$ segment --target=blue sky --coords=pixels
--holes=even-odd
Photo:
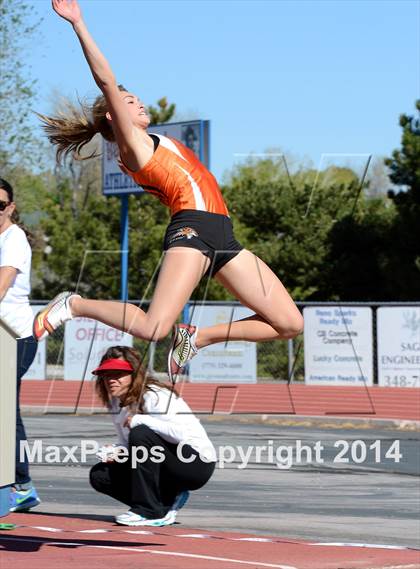
[[[415,1],[242,1],[204,1],[80,0],[88,27],[113,68],[118,80],[149,104],[164,96],[176,104],[180,118],[202,118],[211,120],[211,150],[212,170],[219,178],[239,160],[237,154],[260,153],[275,148],[319,165],[322,154],[358,155],[362,154],[387,155],[400,144],[401,128],[397,125],[400,112],[414,113],[414,100],[419,97],[419,35],[420,3]],[[95,95],[96,88],[71,27],[51,10],[49,0],[31,1],[43,19],[40,38],[31,48],[27,60],[39,82],[38,112],[50,112],[54,89],[66,95]]]

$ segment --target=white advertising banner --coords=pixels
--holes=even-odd
[[[256,383],[257,372],[256,344],[251,342],[235,341],[214,344],[200,350],[198,354],[191,360],[189,370],[191,382],[248,383]],[[254,314],[248,309],[243,307],[215,306],[195,307],[191,323],[202,328],[244,318]]]
[[[29,380],[42,380],[46,379],[46,351],[47,341],[43,341],[38,343],[37,352],[34,360],[32,364],[22,379]],[[34,316],[41,310],[45,307],[43,306],[35,305],[31,306]]]
[[[410,306],[402,307],[380,307],[377,311],[377,337],[378,353],[377,357],[378,373],[378,383],[383,386],[406,387],[420,387],[420,307]]]
[[[117,345],[132,346],[132,336],[89,318],[76,318],[65,323],[64,380],[82,380],[86,369],[86,374],[85,379],[88,380],[92,377],[90,372],[98,366],[101,358],[109,347]]]
[[[373,347],[372,324],[372,310],[368,307],[330,306],[322,307],[308,307],[304,309],[304,346],[305,382],[309,384],[330,385],[373,385]]]

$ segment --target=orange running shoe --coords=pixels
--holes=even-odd
[[[70,298],[79,297],[81,296],[73,292],[63,292],[58,295],[43,309],[35,316],[33,327],[33,336],[38,341],[44,340],[47,336],[51,334],[60,326],[65,322],[73,318],[70,307]]]

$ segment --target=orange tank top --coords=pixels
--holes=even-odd
[[[163,204],[169,207],[172,215],[181,210],[190,209],[220,214],[228,216],[228,211],[215,177],[209,172],[192,151],[177,140],[161,135],[155,135],[159,140],[159,144],[151,158],[140,170],[133,172],[123,166],[123,170],[139,185],[143,187],[146,192],[156,196]]]

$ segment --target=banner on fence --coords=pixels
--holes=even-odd
[[[383,386],[406,387],[420,387],[420,307],[410,306],[402,307],[380,307],[377,311],[378,383]]]
[[[227,342],[214,344],[201,349],[197,355],[191,360],[189,371],[190,379],[193,382],[244,383],[256,383],[257,377],[257,366],[256,347],[255,343],[239,341],[229,341]],[[245,307],[219,305],[195,307],[191,320],[192,324],[202,328],[241,319],[249,316],[254,313]]]
[[[304,309],[304,346],[305,382],[309,384],[340,385],[373,385],[373,349],[372,310],[368,307],[334,306],[319,307],[309,307]]]
[[[46,351],[47,341],[43,341],[38,343],[37,352],[34,360],[32,364],[26,373],[22,378],[26,380],[42,380],[46,379]],[[41,310],[45,307],[43,306],[35,305],[31,306],[34,316]]]
[[[117,345],[132,346],[132,336],[89,318],[76,318],[65,323],[64,352],[64,379],[67,380],[90,380],[92,376],[90,372],[97,367],[101,358],[109,347]]]

